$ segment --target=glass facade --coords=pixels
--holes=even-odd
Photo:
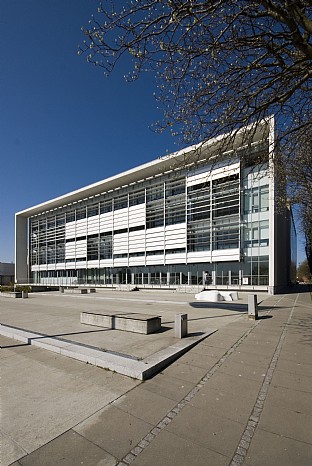
[[[265,285],[269,284],[269,184],[266,176],[259,177],[258,167],[243,169],[238,164],[231,166],[224,165],[224,174],[203,163],[192,170],[181,169],[105,193],[100,193],[95,197],[61,207],[52,212],[44,212],[29,218],[29,230],[30,268],[32,280],[41,283],[64,283],[77,284],[90,283],[102,285],[126,284],[165,286],[190,285],[202,285],[205,273],[209,272],[211,286]]]

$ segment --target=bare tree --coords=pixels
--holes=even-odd
[[[304,134],[312,125],[311,111],[312,45],[312,0],[217,0],[205,1],[183,0],[137,0],[119,1],[99,2],[98,13],[93,16],[84,32],[86,37],[79,53],[86,53],[88,61],[102,67],[108,75],[125,55],[133,59],[126,79],[137,79],[143,71],[153,71],[157,81],[156,99],[161,102],[164,112],[164,120],[158,123],[158,129],[170,128],[179,141],[190,143],[204,141],[221,133],[233,133],[240,127],[257,122],[274,113],[277,122],[279,144],[293,144],[293,135]]]
[[[298,279],[300,282],[304,281],[308,281],[311,279],[311,275],[309,265],[307,260],[304,260],[299,266],[297,271],[297,275]]]
[[[293,143],[293,150],[290,156],[285,160],[286,166],[286,171],[288,179],[288,193],[293,204],[297,204],[299,207],[299,223],[302,231],[305,237],[305,248],[310,270],[312,270],[312,128],[309,128],[304,134],[300,134],[299,137],[295,137]]]

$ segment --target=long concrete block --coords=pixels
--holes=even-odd
[[[94,313],[82,312],[80,316],[80,322],[89,325],[99,326],[119,330],[137,333],[146,334],[155,333],[161,329],[161,318],[158,316],[154,316],[143,314],[121,314],[111,315],[99,313]]]

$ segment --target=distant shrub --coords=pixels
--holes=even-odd
[[[14,289],[14,285],[1,285],[0,288],[0,292],[13,292],[15,291],[20,292],[24,291],[25,292],[30,292],[32,291],[31,286],[23,285],[25,286],[19,286],[17,285]]]

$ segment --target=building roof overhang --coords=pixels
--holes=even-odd
[[[252,138],[249,142],[256,143],[262,141],[268,134],[268,120],[263,120],[262,122],[239,130],[233,135],[222,135],[211,139],[203,143],[191,146],[166,156],[154,160],[103,180],[39,204],[32,207],[16,213],[16,216],[29,217],[45,212],[50,211],[97,196],[103,193],[141,181],[152,178],[164,173],[167,173],[190,166],[205,160],[211,161],[220,153],[230,149],[233,151],[243,146],[246,139],[246,134],[252,134]],[[229,139],[228,148],[223,142]]]

